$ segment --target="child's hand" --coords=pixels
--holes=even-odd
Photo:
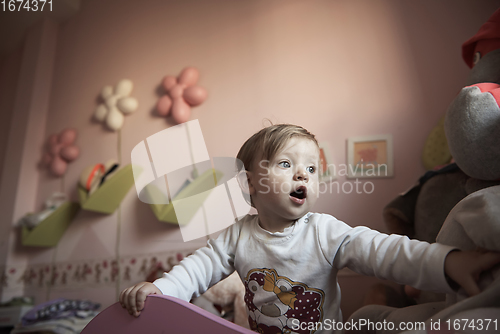
[[[147,282],[143,282],[137,284],[122,291],[119,297],[119,301],[123,308],[126,308],[131,315],[138,316],[144,307],[145,300],[148,295],[155,294],[162,295],[162,293],[154,284]]]
[[[445,260],[445,271],[446,275],[462,287],[470,297],[479,294],[480,290],[477,283],[479,276],[482,272],[491,268],[500,262],[500,253],[494,252],[466,251],[452,251],[447,256]]]

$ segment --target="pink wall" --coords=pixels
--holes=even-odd
[[[7,149],[7,144],[14,103],[16,92],[18,78],[21,64],[20,63],[22,52],[22,48],[20,48],[0,62],[0,92],[1,96],[0,101],[0,166],[0,176],[4,165],[5,153]]]
[[[139,100],[140,109],[125,118],[125,124],[121,132],[121,155],[124,164],[129,163],[131,149],[143,139],[173,124],[154,115],[153,110],[158,97],[156,91],[164,74],[177,75],[185,65],[197,66],[201,73],[199,84],[209,91],[209,100],[193,110],[192,119],[199,119],[210,156],[234,156],[243,142],[252,134],[262,128],[263,120],[300,124],[315,133],[320,142],[328,142],[335,165],[346,163],[346,141],[347,137],[392,133],[394,138],[395,178],[372,180],[376,190],[371,194],[325,194],[318,202],[316,210],[334,215],[352,225],[365,225],[385,231],[381,215],[382,208],[399,193],[413,184],[424,171],[420,159],[426,136],[442,115],[464,81],[468,71],[460,56],[460,47],[500,5],[499,0],[467,1],[392,1],[388,0],[340,1],[316,1],[280,0],[272,1],[190,0],[180,1],[86,0],[77,16],[59,26],[52,84],[44,138],[71,125],[79,130],[78,144],[82,151],[80,158],[71,165],[64,179],[64,190],[76,200],[76,184],[81,170],[88,165],[117,157],[117,135],[91,120],[97,97],[103,86],[128,78],[134,82],[133,96]],[[135,191],[131,190],[123,202],[119,213],[107,216],[80,211],[56,249],[28,252],[28,265],[41,266],[53,262],[66,264],[112,258],[117,255],[117,226],[120,221],[118,253],[129,261],[135,255],[187,251],[201,245],[203,241],[184,244],[177,228],[159,223],[146,205],[138,201]],[[26,288],[31,292],[38,291],[39,302],[48,297],[91,298],[109,306],[121,286],[96,284],[80,284],[78,289],[59,286],[46,290]],[[61,189],[62,181],[40,172],[34,211],[54,191]],[[360,294],[361,291],[344,291],[345,296]],[[39,146],[33,146],[32,154],[40,155]],[[2,219],[2,226],[12,224],[11,219]],[[349,180],[343,176],[336,180],[341,184]]]
[[[7,57],[1,60],[0,67],[0,176],[3,175],[6,154],[8,147],[8,143],[9,133],[15,102],[16,91],[17,87],[21,64],[22,48],[19,48],[18,50]],[[8,237],[10,233],[10,224],[3,221],[0,225],[0,255],[0,265],[5,265],[5,258],[8,252]],[[0,179],[0,189],[3,185],[2,179]]]

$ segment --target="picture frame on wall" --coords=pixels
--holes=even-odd
[[[332,162],[332,158],[331,158],[329,146],[327,142],[319,142],[320,154],[319,177],[319,182],[331,182],[337,179],[335,167]]]
[[[392,134],[377,135],[356,137],[347,138],[347,178],[386,178],[393,177],[394,173],[393,160],[393,139]]]

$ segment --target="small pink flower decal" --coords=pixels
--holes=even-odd
[[[57,134],[53,134],[49,136],[48,143],[46,147],[46,152],[44,153],[42,161],[43,165],[48,166],[49,171],[55,176],[59,177],[65,174],[68,163],[78,158],[80,151],[78,147],[75,144],[77,133],[76,129],[68,128]]]
[[[207,97],[207,91],[203,88],[196,85],[199,77],[199,73],[197,69],[193,67],[185,67],[178,77],[170,76],[166,76],[163,80],[162,84],[167,94],[160,98],[157,105],[157,113],[161,116],[168,116],[171,114],[175,122],[179,124],[188,121],[190,116],[190,108],[201,104]]]

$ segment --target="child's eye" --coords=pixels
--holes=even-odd
[[[316,170],[317,169],[313,166],[309,166],[308,168],[307,166],[307,171],[312,174],[314,174]]]
[[[287,161],[283,161],[277,164],[280,165],[278,166],[285,168],[290,168],[291,166],[289,162]]]

